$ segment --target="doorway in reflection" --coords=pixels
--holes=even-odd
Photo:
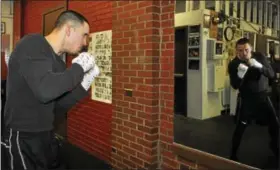
[[[187,96],[186,89],[187,80],[186,73],[186,48],[185,50],[186,44],[186,35],[185,28],[177,28],[175,32],[175,42],[176,40],[175,49],[176,49],[175,54],[176,58],[175,63],[175,71],[174,76],[175,86],[174,90],[175,96],[175,104],[174,111],[177,115],[181,115],[186,116],[187,107],[186,96]]]

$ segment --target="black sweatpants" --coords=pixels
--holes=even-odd
[[[276,112],[276,113],[279,118],[280,114],[280,85],[278,84],[275,85],[275,83],[272,87],[271,97],[272,101],[272,102],[274,105]]]
[[[270,146],[273,152],[276,156],[279,156],[279,121],[276,112],[272,103],[270,99],[267,95],[263,94],[260,94],[255,96],[249,97],[245,97],[245,98],[238,96],[238,100],[236,114],[236,126],[232,139],[231,157],[232,157],[236,156],[239,146],[241,142],[242,136],[248,124],[249,124],[254,120],[255,120],[261,124],[269,126],[268,127],[268,134],[269,132],[271,143],[270,141]]]
[[[8,129],[8,130],[4,132],[4,137],[1,143],[3,149],[5,147],[4,154],[5,155],[1,155],[7,157],[5,162],[9,168],[9,169],[14,170],[43,170],[50,169],[51,165],[58,157],[58,153],[54,152],[53,146],[54,148],[53,142],[54,136],[52,132],[22,132],[16,131],[12,129]]]

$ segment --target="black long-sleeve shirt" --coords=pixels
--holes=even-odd
[[[5,110],[5,125],[18,131],[33,132],[48,131],[53,129],[54,111],[55,109],[66,111],[72,107],[77,102],[88,94],[82,87],[80,84],[83,78],[84,74],[82,67],[77,64],[72,64],[71,68],[66,68],[65,64],[60,57],[55,54],[52,48],[43,36],[38,34],[32,34],[24,37],[16,46],[10,57],[9,61],[7,81],[7,94]]]
[[[280,73],[280,61],[278,60],[274,61],[271,65],[271,66],[275,73],[275,77],[273,78],[277,78],[276,75],[278,73]]]
[[[260,69],[254,67],[250,67],[246,62],[241,60],[237,57],[236,57],[230,62],[228,66],[228,70],[230,78],[230,83],[233,88],[239,90],[240,94],[244,96],[251,95],[261,92],[265,92],[268,90],[269,86],[269,79],[274,77],[274,72],[272,68],[268,62],[265,56],[260,53],[256,52],[252,52],[252,58],[256,59],[259,62],[264,66]],[[242,63],[249,67],[243,79],[239,78],[237,74],[238,70],[238,67],[240,63]]]

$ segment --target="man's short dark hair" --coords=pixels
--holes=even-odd
[[[250,46],[250,42],[249,39],[245,38],[240,38],[236,43],[236,47],[239,45],[249,44]]]
[[[72,10],[67,10],[63,12],[58,16],[58,17],[55,23],[55,24],[54,28],[60,28],[65,24],[70,21],[71,21],[76,24],[76,23],[81,24],[85,23],[83,22],[89,23],[87,19],[84,16],[77,12]]]

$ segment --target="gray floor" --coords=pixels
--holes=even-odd
[[[187,118],[184,116],[179,115],[175,115],[174,132],[175,136],[174,137],[175,142],[182,144],[213,154],[227,158],[229,157],[230,146],[231,144],[231,139],[234,129],[235,125],[231,116],[221,116],[202,121],[203,120],[198,120]],[[253,166],[264,169],[275,169],[277,167],[278,161],[276,161],[268,147],[269,137],[267,127],[264,127],[256,125],[250,125],[245,131],[238,155],[240,162]]]
[[[111,168],[111,166],[105,162],[95,157],[90,154],[71,144],[66,142],[61,153],[63,158],[63,163],[64,161],[67,168],[67,169],[78,170],[86,169],[89,170],[110,170]]]

